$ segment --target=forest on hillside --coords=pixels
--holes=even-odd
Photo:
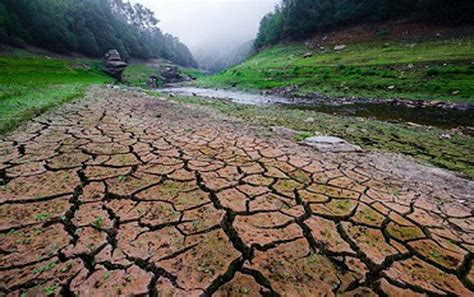
[[[139,58],[143,59],[158,58],[164,58],[183,66],[197,67],[197,64],[188,48],[174,36],[162,32],[158,26],[159,21],[151,10],[140,4],[133,5],[122,0],[61,0],[0,0],[0,42],[20,47],[30,44],[60,53],[79,53],[92,57],[100,57],[107,51],[111,49],[118,49],[125,58]]]
[[[360,23],[385,21],[391,19],[403,17],[411,17],[417,20],[446,24],[462,24],[474,22],[474,1],[470,0],[282,0],[278,6],[261,20],[259,31],[255,44],[258,49],[284,41],[303,39],[309,37],[316,32],[341,27],[353,25]]]

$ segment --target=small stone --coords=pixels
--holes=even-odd
[[[335,51],[340,51],[345,49],[346,47],[346,45],[336,45],[334,48]]]
[[[460,91],[458,90],[454,91],[453,90],[452,95],[454,95],[455,96],[460,94]]]
[[[390,85],[390,87],[389,85],[387,89],[390,90],[394,90],[395,88],[395,86],[394,85]]]
[[[307,52],[303,55],[303,59],[304,57],[305,59],[311,57],[312,57],[313,53],[311,52]]]
[[[416,123],[410,122],[405,123],[409,126],[414,127],[418,127],[416,128],[423,127],[422,125]]]
[[[307,123],[314,123],[315,121],[316,120],[312,117],[307,118],[304,122]]]

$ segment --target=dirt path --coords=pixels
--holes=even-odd
[[[141,94],[96,87],[81,101],[35,119],[0,142],[0,296],[27,296],[50,295],[111,296],[115,295],[190,296],[208,294],[228,296],[271,294],[287,296],[369,296],[373,295],[416,296],[424,294],[472,296],[474,276],[472,267],[474,247],[473,183],[440,171],[373,154],[324,155],[277,137],[266,137],[263,129],[255,128],[199,110],[147,97]]]

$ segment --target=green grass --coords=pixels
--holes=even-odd
[[[0,54],[0,133],[4,133],[13,129],[20,123],[44,112],[51,108],[72,100],[83,95],[88,86],[113,81],[100,71],[100,61],[85,59],[67,59],[51,58],[22,51],[16,51],[11,53]]]
[[[201,105],[238,118],[263,126],[281,126],[290,128],[300,132],[294,137],[297,142],[318,132],[328,135],[337,136],[368,149],[399,153],[411,156],[421,161],[440,167],[463,173],[470,178],[474,178],[474,137],[466,135],[454,135],[448,139],[441,137],[447,130],[430,127],[413,127],[409,125],[400,123],[392,123],[368,119],[364,120],[357,118],[344,116],[330,115],[313,111],[288,109],[283,107],[273,106],[259,106],[243,105],[217,100],[207,100],[202,98],[177,96],[173,100],[186,104]],[[315,121],[308,122],[304,120],[312,117]],[[158,93],[149,93],[160,96]]]
[[[328,48],[326,52],[308,48],[301,44],[283,45],[264,50],[243,63],[214,76],[201,77],[198,84],[204,87],[226,87],[233,86],[247,90],[261,90],[298,85],[298,93],[305,94],[313,92],[336,96],[356,96],[372,98],[436,99],[457,102],[474,102],[474,39],[461,39],[457,40],[429,41],[415,43],[399,42],[372,42],[349,45],[340,53]],[[312,57],[304,59],[303,54],[309,51],[314,52]],[[454,91],[459,91],[459,95],[453,95]]]
[[[141,64],[130,64],[125,70],[123,74],[123,78],[125,83],[133,86],[140,87],[146,87],[150,76],[155,76],[159,77],[160,73],[159,68],[145,65]],[[159,86],[163,84],[163,81],[160,80],[157,82]]]
[[[183,68],[180,68],[182,73],[183,73],[188,76],[192,78],[198,79],[204,77],[204,73],[201,70],[193,68],[187,68],[181,67]]]
[[[125,70],[123,75],[125,83],[133,86],[146,88],[150,76],[155,76],[160,77],[160,67],[156,67],[146,65],[142,64],[130,64]],[[203,77],[205,75],[199,69],[179,67],[181,73],[187,76],[197,78]],[[160,79],[157,81],[158,86],[163,86],[164,81]],[[161,67],[165,67],[169,64],[164,64]]]

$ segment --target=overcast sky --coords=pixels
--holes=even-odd
[[[258,30],[259,21],[265,14],[273,9],[278,0],[134,0],[131,2],[139,2],[153,10],[160,21],[159,27],[165,32],[179,37],[193,52],[201,48],[211,46],[218,49],[232,48],[241,44],[254,38]]]

